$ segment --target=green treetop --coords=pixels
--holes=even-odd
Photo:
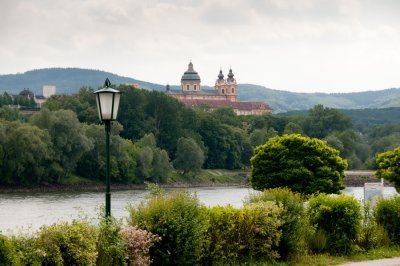
[[[251,184],[254,189],[261,190],[269,188],[283,187],[287,187],[294,191],[306,194],[311,194],[316,192],[337,193],[344,188],[343,180],[344,176],[344,171],[347,167],[347,162],[339,156],[339,152],[328,146],[326,142],[313,138],[304,137],[298,134],[291,134],[293,135],[276,136],[263,145],[257,147],[251,160],[252,169],[250,178]]]

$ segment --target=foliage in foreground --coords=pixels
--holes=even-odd
[[[203,260],[203,265],[222,264],[222,265],[229,264],[244,263],[249,261],[268,260],[273,260],[279,258],[279,254],[277,248],[281,234],[280,227],[282,223],[281,218],[282,208],[271,202],[258,202],[248,204],[241,209],[237,209],[230,206],[223,207],[219,206],[209,209],[208,212],[209,225],[205,237],[205,248]]]
[[[101,219],[99,225],[95,226],[84,220],[69,223],[63,222],[41,228],[35,234],[7,237],[0,234],[0,261],[6,265],[106,265],[233,265],[248,264],[265,265],[321,265],[342,261],[346,258],[367,259],[395,256],[400,256],[400,250],[390,243],[398,243],[399,230],[400,197],[379,201],[371,216],[366,212],[363,224],[359,203],[350,196],[330,196],[323,194],[311,196],[307,209],[311,220],[304,216],[305,211],[300,195],[287,189],[272,189],[251,196],[241,209],[230,206],[206,208],[199,203],[197,197],[184,192],[177,192],[167,195],[155,187],[149,201],[131,209],[130,226],[123,225],[121,221],[113,218]],[[314,229],[310,229],[309,220]],[[145,230],[152,227],[153,231]],[[298,249],[304,248],[303,253]]]
[[[393,150],[382,153],[377,156],[376,161],[377,164],[379,169],[376,172],[377,177],[382,178],[383,178],[394,183],[396,189],[400,194],[400,167],[399,163],[400,159],[400,147],[398,147],[394,149]]]
[[[384,227],[388,233],[390,240],[400,246],[400,196],[398,196],[388,199],[382,199],[376,204],[374,215],[377,223]]]
[[[136,208],[130,208],[130,224],[147,230],[161,237],[161,240],[156,243],[150,249],[150,253],[154,261],[154,265],[191,265],[199,263],[201,257],[203,238],[206,228],[204,213],[197,197],[193,196],[186,192],[174,192],[167,196],[159,195],[154,196],[146,203],[142,203]]]
[[[347,167],[347,162],[340,157],[338,151],[328,146],[325,142],[314,138],[312,139],[296,134],[290,135],[278,136],[271,139],[263,145],[257,147],[251,160],[252,169],[250,179],[252,187],[257,190],[279,187],[287,187],[294,191],[306,194],[311,194],[320,192],[329,193],[337,193],[344,188],[343,180],[344,176],[344,171]]]
[[[282,260],[294,260],[298,257],[305,254],[307,250],[306,236],[311,230],[304,205],[304,201],[299,193],[296,193],[287,188],[274,188],[255,193],[250,195],[245,204],[257,202],[273,202],[278,206],[282,206],[282,225],[281,227],[282,235],[279,242],[278,251]]]
[[[362,216],[360,203],[353,197],[344,195],[334,196],[323,194],[313,195],[309,201],[309,213],[311,224],[315,226],[317,231],[315,237],[322,239],[322,246],[324,236],[326,237],[326,247],[323,246],[318,247],[319,251],[327,251],[332,254],[350,254],[353,250],[353,244],[359,235],[361,227]]]

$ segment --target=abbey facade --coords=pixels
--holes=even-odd
[[[264,102],[238,102],[237,83],[231,68],[225,80],[222,70],[219,71],[218,77],[215,83],[214,89],[201,88],[201,80],[199,74],[194,70],[192,62],[190,62],[187,71],[185,71],[181,79],[181,86],[180,90],[170,90],[168,84],[166,93],[182,102],[189,107],[201,107],[214,109],[220,107],[231,107],[237,115],[260,115],[266,113],[271,113],[272,109]]]

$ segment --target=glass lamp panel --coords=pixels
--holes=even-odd
[[[120,98],[121,94],[119,93],[115,93],[114,96],[114,103],[113,107],[112,120],[116,120],[117,118],[118,111],[119,107]]]
[[[101,112],[101,120],[112,120],[113,94],[115,93],[98,93],[98,96],[100,103],[101,108],[99,108]]]

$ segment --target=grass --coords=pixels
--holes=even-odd
[[[201,183],[208,184],[206,183],[215,184],[247,184],[247,179],[245,171],[231,170],[227,170],[223,169],[221,170],[202,170],[198,172],[194,173],[188,173],[184,175],[183,174],[175,173],[172,175],[169,181],[171,183],[178,182],[189,183],[193,182],[194,183]]]
[[[361,252],[347,256],[334,256],[326,254],[308,255],[300,257],[296,262],[262,262],[253,264],[259,266],[321,266],[336,265],[352,261],[356,262],[363,261],[388,258],[400,257],[400,246],[393,246],[391,247],[384,247],[380,248],[372,249],[368,251]]]
[[[61,180],[60,184],[63,185],[71,185],[84,184],[88,184],[95,183],[97,182],[86,178],[74,175],[70,175],[63,179]]]

